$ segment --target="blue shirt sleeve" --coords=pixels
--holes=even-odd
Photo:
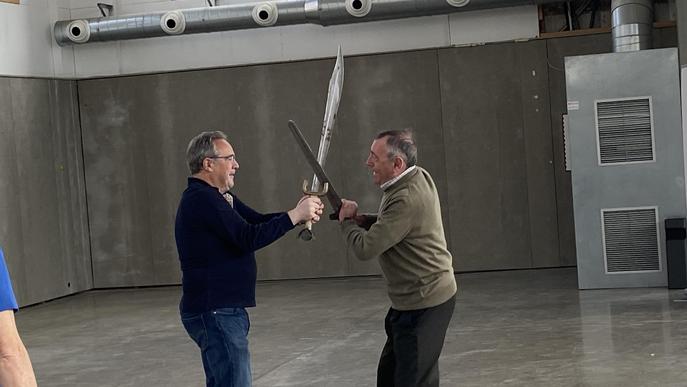
[[[199,199],[193,202],[193,212],[204,218],[204,223],[208,225],[225,240],[245,253],[253,252],[270,244],[295,227],[292,223],[287,213],[281,213],[276,216],[257,214],[269,218],[269,220],[253,224],[249,222],[236,211],[229,206],[224,197],[215,190],[207,190],[199,193]]]
[[[18,307],[13,291],[11,282],[3,254],[2,249],[0,249],[0,311],[8,310],[12,309],[16,311]]]

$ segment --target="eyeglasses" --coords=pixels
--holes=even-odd
[[[231,161],[235,160],[235,155],[231,155],[227,156],[210,156],[206,158],[215,159],[222,159],[226,161]]]

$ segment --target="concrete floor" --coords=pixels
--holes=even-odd
[[[440,364],[443,386],[687,386],[687,306],[683,292],[664,289],[638,289],[577,291],[575,269],[539,270],[464,274],[458,276],[461,291]],[[204,379],[200,358],[196,348],[181,327],[177,314],[180,287],[94,291],[27,308],[17,314],[18,326],[32,358],[40,386],[203,386]],[[376,362],[384,341],[383,320],[388,305],[381,277],[262,282],[258,286],[258,307],[250,310],[254,386],[374,386]]]

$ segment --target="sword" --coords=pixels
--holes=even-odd
[[[328,188],[325,194],[330,204],[334,210],[334,213],[330,215],[330,219],[334,220],[338,220],[338,214],[342,205],[342,201],[335,189],[331,181],[318,161],[312,150],[295,122],[290,120],[288,123],[289,128],[306,159],[313,170],[315,175],[323,184],[327,184]]]
[[[318,152],[316,160],[319,165],[323,167],[326,161],[333,131],[334,124],[342,92],[343,80],[343,59],[340,45],[337,52],[337,59],[330,79],[323,123]],[[327,193],[327,189],[322,189],[321,184],[325,182],[316,174],[314,174],[310,190],[304,190],[304,194],[321,196]],[[312,231],[312,221],[307,221],[304,229],[299,233],[299,237],[304,240],[310,240],[313,238]]]

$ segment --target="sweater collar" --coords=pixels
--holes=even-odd
[[[230,194],[230,191],[222,192],[221,192],[215,187],[211,185],[205,181],[199,178],[193,176],[189,176],[188,179],[188,186],[200,186],[214,189],[224,196]]]
[[[193,176],[189,176],[188,179],[188,184],[189,186],[194,185],[198,185],[214,188],[216,187],[213,187],[205,181],[199,178]]]
[[[383,191],[385,191],[411,172],[417,168],[414,164],[413,166],[412,166],[408,168],[398,176],[382,184],[380,187]]]

